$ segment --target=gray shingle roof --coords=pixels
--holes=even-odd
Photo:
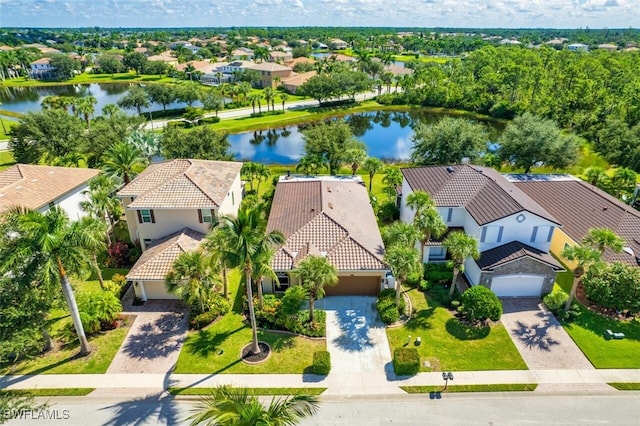
[[[519,242],[511,242],[487,251],[483,252],[477,262],[478,266],[483,270],[491,270],[498,266],[526,257],[529,257],[535,260],[546,264],[557,271],[561,271],[565,269],[549,254]]]

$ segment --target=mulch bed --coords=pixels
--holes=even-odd
[[[266,361],[269,357],[271,353],[271,350],[268,344],[263,342],[259,342],[258,345],[260,349],[260,353],[256,354],[251,352],[252,344],[249,344],[242,349],[241,356],[242,361],[251,364],[257,364]]]

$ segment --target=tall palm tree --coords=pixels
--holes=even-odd
[[[396,301],[399,301],[401,292],[402,284],[406,280],[409,275],[422,272],[422,264],[419,258],[419,252],[412,246],[408,246],[401,244],[396,244],[387,250],[384,256],[384,260],[390,267],[396,280]]]
[[[97,219],[89,217],[85,217],[79,220],[79,226],[88,234],[85,243],[85,247],[90,259],[90,266],[98,279],[100,287],[104,290],[106,288],[98,260],[98,254],[105,251],[105,242],[103,238],[105,234],[108,234],[108,228],[104,220]]]
[[[372,182],[374,175],[383,169],[384,165],[380,159],[376,157],[368,157],[364,162],[362,167],[364,171],[368,173],[370,181],[369,184],[369,192],[373,191],[372,190]]]
[[[217,276],[210,268],[210,263],[206,261],[205,255],[200,251],[182,252],[174,262],[171,271],[166,275],[165,280],[167,290],[181,298],[185,303],[191,307],[197,306],[199,309],[199,314],[206,311],[205,306],[215,288]]]
[[[581,243],[596,249],[597,249],[602,256],[607,248],[617,253],[621,252],[625,241],[617,235],[614,231],[608,228],[591,228]]]
[[[225,298],[228,299],[228,286],[227,271],[229,262],[231,246],[231,241],[226,240],[226,235],[218,228],[214,228],[207,236],[203,248],[205,252],[211,268],[215,270],[221,270],[222,275],[223,293]]]
[[[90,123],[91,117],[95,111],[95,105],[97,102],[96,98],[92,96],[84,96],[86,97],[79,98],[74,101],[74,103],[77,109],[78,113],[82,115],[85,121],[88,129],[90,127]]]
[[[453,276],[449,292],[449,295],[452,296],[455,290],[457,280],[459,273],[464,271],[464,262],[467,257],[471,257],[478,260],[479,256],[478,240],[473,237],[462,232],[456,231],[449,234],[443,242],[443,246],[448,250],[453,266]]]
[[[282,104],[282,110],[285,111],[285,102],[289,100],[289,96],[286,92],[282,92],[281,94],[280,92],[280,97]]]
[[[574,278],[572,284],[569,296],[565,305],[565,310],[569,309],[574,299],[577,287],[587,268],[595,265],[601,262],[602,256],[601,252],[594,248],[586,245],[579,246],[568,246],[563,249],[561,255],[568,260],[577,263],[576,267],[573,270],[573,274]]]
[[[105,240],[109,248],[112,243],[111,234],[111,230],[116,220],[115,220],[121,213],[122,206],[119,199],[113,195],[117,189],[118,185],[114,177],[105,174],[101,174],[88,181],[88,189],[82,193],[87,196],[87,200],[80,202],[80,207],[95,218],[106,223],[105,232]]]
[[[421,260],[424,261],[424,253],[426,245],[432,237],[439,238],[445,234],[448,228],[439,213],[435,207],[430,207],[421,211],[414,217],[413,222],[414,226],[422,233],[420,250]]]
[[[259,401],[257,397],[249,394],[247,388],[234,388],[224,385],[216,388],[212,391],[211,395],[203,398],[190,418],[192,426],[203,425],[216,425],[221,426],[244,425],[248,426],[261,425],[297,425],[301,419],[317,413],[319,406],[319,402],[316,396],[298,394],[285,398],[273,398],[268,408],[264,407]]]
[[[136,174],[138,170],[142,168],[146,165],[146,161],[141,150],[129,143],[125,142],[118,142],[105,151],[102,158],[104,169],[107,173],[121,178],[126,186]]]
[[[276,272],[272,269],[271,264],[275,250],[273,247],[265,247],[258,253],[256,253],[252,279],[256,286],[258,294],[258,299],[259,307],[263,308],[263,288],[262,286],[264,277],[269,277],[275,281],[277,278]]]
[[[407,247],[414,248],[417,242],[422,236],[420,232],[413,224],[397,221],[381,229],[381,235],[386,247],[388,248],[392,246],[399,245]]]
[[[435,204],[428,193],[423,191],[417,190],[407,195],[406,202],[407,206],[412,208],[415,212],[417,216],[422,210],[427,209],[431,207],[435,207]]]
[[[263,89],[263,94],[266,101],[267,107],[267,111],[269,111],[269,106],[275,98],[275,94],[273,88],[269,87],[267,87]]]
[[[292,275],[300,277],[302,287],[307,291],[309,302],[309,318],[310,322],[314,322],[314,302],[325,296],[325,286],[331,286],[337,284],[338,280],[337,271],[336,267],[329,262],[326,257],[310,255],[303,259],[294,270],[291,271]]]
[[[226,254],[229,265],[242,267],[244,272],[251,325],[253,337],[252,342],[252,354],[260,353],[257,337],[257,332],[251,284],[254,267],[259,259],[256,257],[267,249],[284,243],[284,236],[277,231],[266,232],[266,219],[262,211],[257,209],[251,209],[243,207],[238,212],[237,217],[227,216],[221,216],[218,226],[226,239],[231,242],[231,249]]]
[[[71,223],[64,210],[54,206],[46,213],[30,210],[15,208],[6,213],[4,219],[10,228],[15,234],[15,238],[11,240],[15,248],[0,262],[0,273],[5,273],[12,270],[16,267],[42,271],[41,279],[44,284],[50,287],[59,283],[68,306],[73,324],[80,343],[80,355],[85,356],[91,352],[82,324],[73,291],[67,273],[80,274],[91,262],[90,252],[95,252],[99,245],[94,232],[89,230],[85,221]]]

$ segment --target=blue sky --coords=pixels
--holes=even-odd
[[[640,0],[0,0],[0,27],[77,27],[90,26],[113,27],[217,27],[240,26],[392,26],[417,27],[536,28],[540,27],[553,28],[627,28],[640,26]]]

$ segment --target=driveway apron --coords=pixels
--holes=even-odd
[[[538,298],[516,298],[512,299],[502,299],[504,313],[501,320],[529,369],[543,370],[548,369],[560,369],[593,370],[594,368],[564,329]]]

